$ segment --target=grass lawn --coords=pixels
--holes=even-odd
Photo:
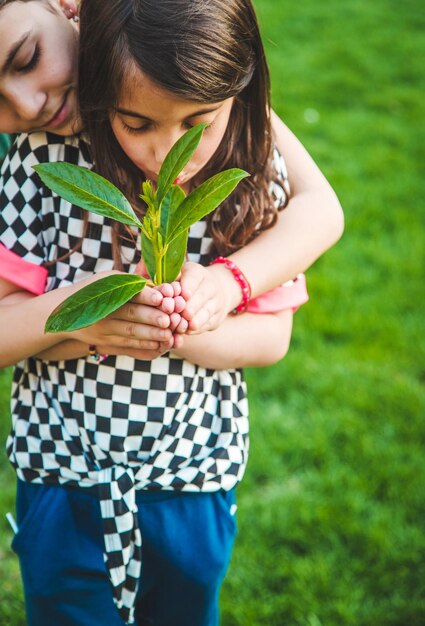
[[[342,241],[307,273],[311,302],[297,313],[291,350],[284,362],[271,368],[247,371],[251,405],[251,456],[245,480],[239,488],[239,534],[232,564],[222,594],[222,626],[423,626],[425,622],[425,421],[423,312],[424,222],[422,171],[424,161],[423,102],[424,14],[419,0],[377,0],[315,1],[256,0],[272,71],[274,107],[312,153],[338,193],[346,214],[346,231]],[[21,626],[25,624],[17,563],[9,547],[11,533],[2,511],[13,510],[13,477],[2,448],[0,468],[0,582],[0,625]],[[10,371],[0,372],[0,434],[4,441],[9,427],[7,401]]]

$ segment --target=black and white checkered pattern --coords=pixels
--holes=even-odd
[[[117,606],[126,622],[134,622],[134,601],[141,569],[141,538],[137,520],[135,489],[197,491],[231,490],[240,480],[244,472],[248,450],[248,409],[245,384],[241,370],[217,371],[203,368],[168,354],[150,362],[123,356],[111,356],[98,365],[85,358],[56,362],[30,358],[16,365],[14,374],[12,396],[13,429],[7,443],[8,456],[20,479],[36,483],[89,487],[97,484],[105,538],[105,560]],[[83,233],[82,210],[55,196],[44,186],[32,168],[37,162],[64,161],[91,167],[84,137],[65,138],[38,133],[20,136],[4,164],[0,184],[0,243],[27,260],[40,265],[64,255],[77,243]],[[65,260],[49,266],[47,291],[69,285],[98,272],[112,269],[111,229],[108,219],[89,213],[89,228],[81,249]],[[205,221],[191,227],[188,248],[189,260],[207,264],[210,240],[205,235]],[[285,163],[276,151],[275,162],[283,184],[273,188],[277,203],[285,205],[289,192]],[[131,273],[139,260],[137,250],[124,246],[125,269]]]

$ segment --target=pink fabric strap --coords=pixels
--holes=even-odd
[[[272,313],[282,311],[287,309],[291,309],[295,312],[301,305],[307,302],[309,298],[306,285],[305,274],[299,274],[295,280],[288,282],[257,297],[249,301],[246,311],[252,313]]]
[[[15,253],[9,250],[2,244],[0,244],[0,277],[28,291],[37,295],[44,293],[48,274],[47,269],[34,263],[25,260]]]

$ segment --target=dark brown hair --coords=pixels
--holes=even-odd
[[[252,175],[240,184],[230,198],[220,206],[208,220],[208,231],[213,239],[211,254],[227,254],[241,247],[262,230],[274,224],[277,212],[269,191],[274,175],[271,162],[272,148],[270,121],[269,75],[256,16],[250,0],[83,0],[80,15],[79,99],[84,126],[89,133],[96,170],[122,189],[141,213],[143,208],[136,206],[143,175],[126,156],[113,135],[108,116],[118,104],[122,87],[133,63],[154,82],[175,95],[194,102],[217,103],[231,97],[235,98],[226,133],[218,149],[202,173],[203,178],[229,167],[241,167]]]

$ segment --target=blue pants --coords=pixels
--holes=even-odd
[[[19,530],[12,545],[20,560],[27,613],[27,626],[125,626],[112,601],[112,594],[103,559],[103,541],[99,502],[95,494],[80,490],[29,484],[18,480],[17,503],[17,519]],[[234,491],[209,493],[139,492],[137,498],[143,545],[142,573],[137,600],[136,621],[139,626],[216,626],[218,622],[218,597],[221,584],[229,563],[236,531],[236,525],[233,513]]]

